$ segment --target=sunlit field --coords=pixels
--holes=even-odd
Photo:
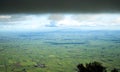
[[[0,72],[77,72],[77,68],[76,67],[79,63],[83,63],[83,64],[95,61],[99,62],[103,64],[103,66],[106,66],[108,70],[110,70],[114,68],[120,69],[120,31],[118,30],[82,30],[60,29],[62,30],[44,31],[46,32],[41,31],[29,32],[31,31],[21,32],[23,31],[17,32],[13,32],[1,31],[0,34]]]

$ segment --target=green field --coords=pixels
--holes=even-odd
[[[87,63],[95,61],[101,62],[104,66],[106,66],[108,70],[110,70],[114,68],[120,69],[120,31],[115,31],[99,30],[93,30],[89,31],[85,30],[60,30],[56,31],[46,32],[6,32],[1,31],[0,34],[0,72],[76,72],[77,67],[76,69],[77,64],[82,63],[84,64]]]

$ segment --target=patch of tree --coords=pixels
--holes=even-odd
[[[107,72],[106,67],[102,66],[102,64],[98,62],[93,62],[89,63],[85,64],[87,65],[79,64],[77,65],[78,71],[79,72]],[[111,72],[118,72],[118,71],[115,67],[112,71],[111,69]]]
[[[61,45],[68,44],[72,44],[77,45],[84,44],[86,43],[80,42],[73,42],[63,43],[51,42],[46,42],[52,45]]]
[[[1,52],[5,50],[3,47],[1,50],[0,48],[0,52]]]
[[[120,43],[120,40],[118,39],[114,40],[109,40],[115,43]]]
[[[34,65],[34,67],[45,68],[46,68],[46,65],[44,64],[36,63],[38,64]]]

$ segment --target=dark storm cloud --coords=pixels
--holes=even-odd
[[[120,12],[120,0],[0,0],[0,13],[51,13],[58,12],[62,13],[61,12],[65,13],[66,11],[66,13],[71,12],[75,12],[73,13],[78,12]]]

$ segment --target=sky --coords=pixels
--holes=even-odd
[[[0,30],[38,30],[44,28],[55,28],[53,27],[62,28],[73,27],[78,28],[100,29],[120,29],[120,0],[0,0]]]
[[[51,14],[12,14],[4,15],[0,15],[0,30],[39,30],[46,27],[46,28],[49,27],[54,28],[52,27],[63,28],[73,27],[80,28],[91,28],[93,29],[98,28],[105,29],[103,28],[108,29],[120,29],[120,14],[118,13],[119,14],[104,13],[88,14],[84,13],[86,14],[62,14],[64,13],[60,14],[53,14],[49,13]]]
[[[60,13],[79,13],[79,12],[83,13],[87,13],[92,12],[90,13],[103,12],[120,12],[120,0],[0,0],[0,13],[4,14],[9,13],[57,13],[55,12]]]

